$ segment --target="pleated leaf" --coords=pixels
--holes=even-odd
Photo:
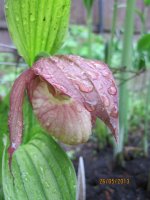
[[[69,17],[70,9],[70,0],[29,0],[22,0],[24,1],[16,0],[5,0],[5,9],[6,17],[10,34],[18,50],[21,55],[30,66],[32,65],[37,56],[45,54],[54,54],[61,46],[65,37],[68,26]]]
[[[52,138],[47,135],[43,134],[38,134],[27,144],[21,146],[17,149],[13,155],[11,170],[10,173],[8,162],[8,156],[6,151],[3,158],[3,187],[5,196],[5,200],[38,200],[75,200],[76,186],[76,178],[74,170],[71,162],[68,158],[64,152],[59,146]]]

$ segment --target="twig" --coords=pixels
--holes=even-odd
[[[127,79],[122,81],[119,85],[119,86],[124,84],[124,83],[129,81],[135,78],[140,75],[146,71],[146,69],[143,69],[137,72],[132,76],[128,78]]]
[[[0,43],[0,47],[5,48],[16,50],[17,49],[13,46],[8,45]]]
[[[0,48],[0,53],[10,53],[10,54],[14,53],[14,50],[1,50]]]
[[[12,66],[16,66],[18,64],[14,62],[0,62],[0,65]],[[19,66],[24,67],[28,66],[24,63],[21,64],[19,64]]]

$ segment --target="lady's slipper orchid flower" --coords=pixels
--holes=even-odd
[[[107,65],[98,61],[87,60],[77,56],[69,55],[71,56],[55,56],[48,58],[43,58],[37,61],[32,67],[21,74],[14,84],[11,95],[9,123],[11,144],[9,148],[10,157],[21,143],[23,127],[23,118],[22,109],[25,89],[27,91],[33,110],[42,126],[46,129],[48,133],[52,135],[64,143],[69,144],[78,144],[86,142],[91,134],[92,126],[95,122],[97,116],[110,128],[117,141],[118,133],[118,99],[117,88],[114,81],[113,76]]]

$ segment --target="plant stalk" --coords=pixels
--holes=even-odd
[[[115,34],[117,21],[118,11],[118,0],[114,0],[113,13],[112,25],[111,30],[111,36],[108,47],[108,57],[107,62],[110,67],[111,65],[111,61],[113,53],[114,48],[113,47],[113,43]]]
[[[148,80],[147,93],[146,97],[145,110],[145,123],[144,127],[145,125],[144,133],[143,142],[144,154],[147,158],[148,154],[148,150],[149,144],[148,146],[148,141],[149,137],[148,139],[149,133],[149,119],[150,109],[149,105],[150,99],[150,80]]]
[[[119,122],[120,126],[119,130],[120,138],[119,144],[115,149],[115,156],[119,165],[122,164],[123,164],[123,156],[120,156],[124,153],[123,152],[125,137],[126,133],[127,135],[128,129],[128,111],[129,93],[128,88],[126,83],[122,84],[121,83],[120,90],[119,98],[120,96],[119,107]],[[129,69],[132,65],[132,46],[134,30],[134,20],[135,6],[136,0],[127,0],[126,14],[124,30],[125,31],[124,34],[123,49],[122,54],[122,65],[120,66],[125,66]],[[126,73],[121,73],[120,75],[121,77],[121,81],[122,79],[126,79],[128,78],[128,74]]]
[[[89,11],[88,9],[87,16],[87,20],[88,34],[88,57],[91,58],[92,58],[92,30],[93,32],[92,27],[92,22],[93,24],[92,15],[92,9],[90,9]]]

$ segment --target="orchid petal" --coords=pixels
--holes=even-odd
[[[23,107],[24,94],[27,84],[35,75],[34,75],[33,71],[29,70],[27,70],[21,74],[16,80],[14,84],[11,92],[10,101],[10,106],[9,121],[10,139],[10,143],[11,143],[8,151],[11,157],[13,153],[18,147],[21,144],[23,127],[23,110],[22,105]]]
[[[69,96],[76,101],[84,106],[91,114],[93,121],[98,117],[108,126],[117,140],[118,138],[118,93],[116,85],[112,74],[110,70],[107,65],[98,61],[93,61],[76,56],[71,55],[69,56],[54,56],[49,58],[45,58],[41,59],[34,64],[32,69],[35,74],[39,76],[46,81],[56,89]]]
[[[56,98],[53,94],[49,92],[49,84],[44,81],[41,81],[38,77],[30,82],[28,89],[30,94],[30,98],[32,103],[34,112],[36,115],[41,124],[47,131],[49,133],[54,136],[62,142],[66,144],[71,144],[69,145],[84,143],[88,140],[91,133],[91,127],[92,129],[91,120],[91,116],[90,114],[81,104],[62,94],[58,94],[60,99]],[[66,97],[68,99],[62,99]]]

